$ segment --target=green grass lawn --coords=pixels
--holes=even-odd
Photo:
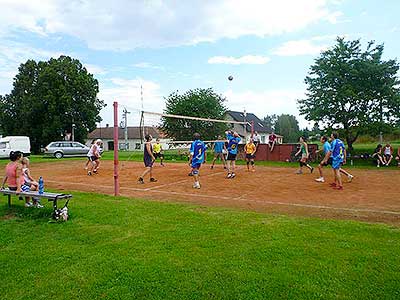
[[[14,206],[8,210],[4,197],[0,205],[0,299],[226,299],[400,299],[400,229],[385,225],[361,223],[353,221],[339,221],[289,217],[218,208],[209,208],[191,205],[164,203],[93,194],[73,192],[74,197],[70,203],[71,219],[65,223],[48,223],[51,212],[49,203],[44,210],[24,209],[22,201],[14,200]]]

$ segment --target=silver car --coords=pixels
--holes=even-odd
[[[62,157],[85,156],[86,156],[90,148],[78,142],[64,141],[56,141],[58,142],[53,142],[46,146],[44,150],[44,154],[46,155],[53,156],[58,159],[61,159]]]

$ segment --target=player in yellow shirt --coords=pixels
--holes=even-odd
[[[156,142],[153,146],[153,154],[156,160],[159,156],[160,160],[160,165],[163,166],[164,166],[163,161],[164,158],[162,146],[160,143],[159,137],[158,139],[157,137]]]
[[[245,153],[245,157],[247,166],[247,170],[250,171],[250,166],[249,166],[251,163],[251,171],[253,172],[255,171],[254,160],[255,157],[256,147],[254,143],[252,138],[251,138],[244,148]]]

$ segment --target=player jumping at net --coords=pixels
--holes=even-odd
[[[138,180],[138,184],[144,184],[144,178],[149,172],[150,178],[150,182],[157,182],[157,181],[153,176],[152,171],[155,158],[153,154],[152,144],[151,143],[152,137],[149,133],[145,136],[144,153],[144,161],[145,169],[143,173],[141,175]]]
[[[202,164],[205,163],[206,159],[206,149],[207,149],[203,141],[200,140],[200,135],[199,133],[195,133],[193,137],[194,141],[192,142],[190,150],[189,165],[192,169],[192,172],[194,180],[193,188],[200,189],[199,174],[199,170]]]
[[[215,162],[219,157],[223,163],[224,167],[225,170],[226,168],[226,164],[225,155],[226,151],[225,142],[220,135],[219,135],[217,140],[213,143],[214,157],[212,163],[213,164],[209,167],[213,170]]]
[[[254,162],[256,150],[256,146],[254,143],[252,138],[250,138],[249,142],[245,145],[244,149],[245,153],[245,158],[247,167],[247,171],[250,171],[250,163],[251,165],[251,171],[254,172],[255,170]]]
[[[315,181],[323,183],[325,182],[322,169],[324,166],[331,165],[332,167],[332,161],[333,161],[332,157],[327,157],[329,158],[325,159],[331,149],[331,145],[328,140],[327,136],[322,136],[320,140],[323,145],[322,152],[323,150],[324,158],[318,166],[318,168],[320,176],[319,178],[315,179]],[[350,182],[353,180],[354,176],[349,173],[342,168],[340,168],[340,172],[348,177],[348,182]],[[345,151],[344,156],[346,156],[346,152]],[[316,151],[317,152],[321,150]],[[326,161],[326,163],[323,162]]]
[[[338,190],[343,190],[343,186],[340,171],[341,166],[346,163],[346,152],[344,144],[338,137],[338,135],[335,131],[331,135],[332,142],[331,143],[331,147],[324,159],[322,163],[327,163],[327,161],[331,156],[332,158],[332,166],[334,174],[334,182],[329,185],[332,187]]]
[[[238,145],[241,140],[237,132],[230,131],[226,131],[226,135],[228,142],[227,151],[228,149],[227,166],[228,170],[227,179],[232,179],[236,176],[235,173],[235,163],[238,151]]]

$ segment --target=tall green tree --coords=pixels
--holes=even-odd
[[[88,132],[96,129],[96,123],[101,120],[99,113],[105,103],[97,98],[99,89],[97,81],[78,60],[65,56],[61,56],[57,59],[37,62],[30,60],[20,65],[19,71],[14,80],[13,89],[10,94],[0,98],[0,107],[3,108],[0,117],[3,132],[7,135],[26,135],[30,137],[33,151],[38,152],[41,146],[55,140],[59,140],[65,132],[72,132],[72,124],[75,124],[75,140],[82,141],[86,138]]]
[[[182,94],[175,92],[166,97],[166,108],[164,112],[166,114],[171,114],[197,117],[215,119],[223,119],[226,111],[224,104],[225,100],[222,96],[217,94],[210,88],[206,89],[198,89],[190,90]],[[203,139],[214,139],[220,134],[224,132],[227,128],[226,123],[218,123],[206,121],[201,121],[163,117],[161,128],[169,136],[178,140],[191,140],[194,133],[199,132],[202,138]]]
[[[399,80],[397,76],[399,66],[396,60],[382,60],[384,45],[376,45],[373,41],[369,42],[367,48],[363,52],[360,40],[346,41],[342,38],[337,38],[337,43],[332,49],[322,52],[320,56],[311,67],[309,74],[305,79],[307,86],[306,98],[298,101],[301,114],[308,120],[322,123],[325,128],[330,127],[340,128],[351,152],[353,148],[353,144],[361,133],[371,129],[371,125],[376,130],[381,131],[391,125],[400,122],[400,105]]]
[[[277,115],[273,114],[274,115],[267,115],[267,116],[263,118],[263,122],[267,131],[271,132],[274,131],[274,126],[277,119]]]
[[[278,115],[274,125],[275,131],[275,132],[283,136],[283,138],[284,142],[288,143],[292,143],[297,142],[301,134],[299,127],[298,122],[295,116],[287,114]]]

